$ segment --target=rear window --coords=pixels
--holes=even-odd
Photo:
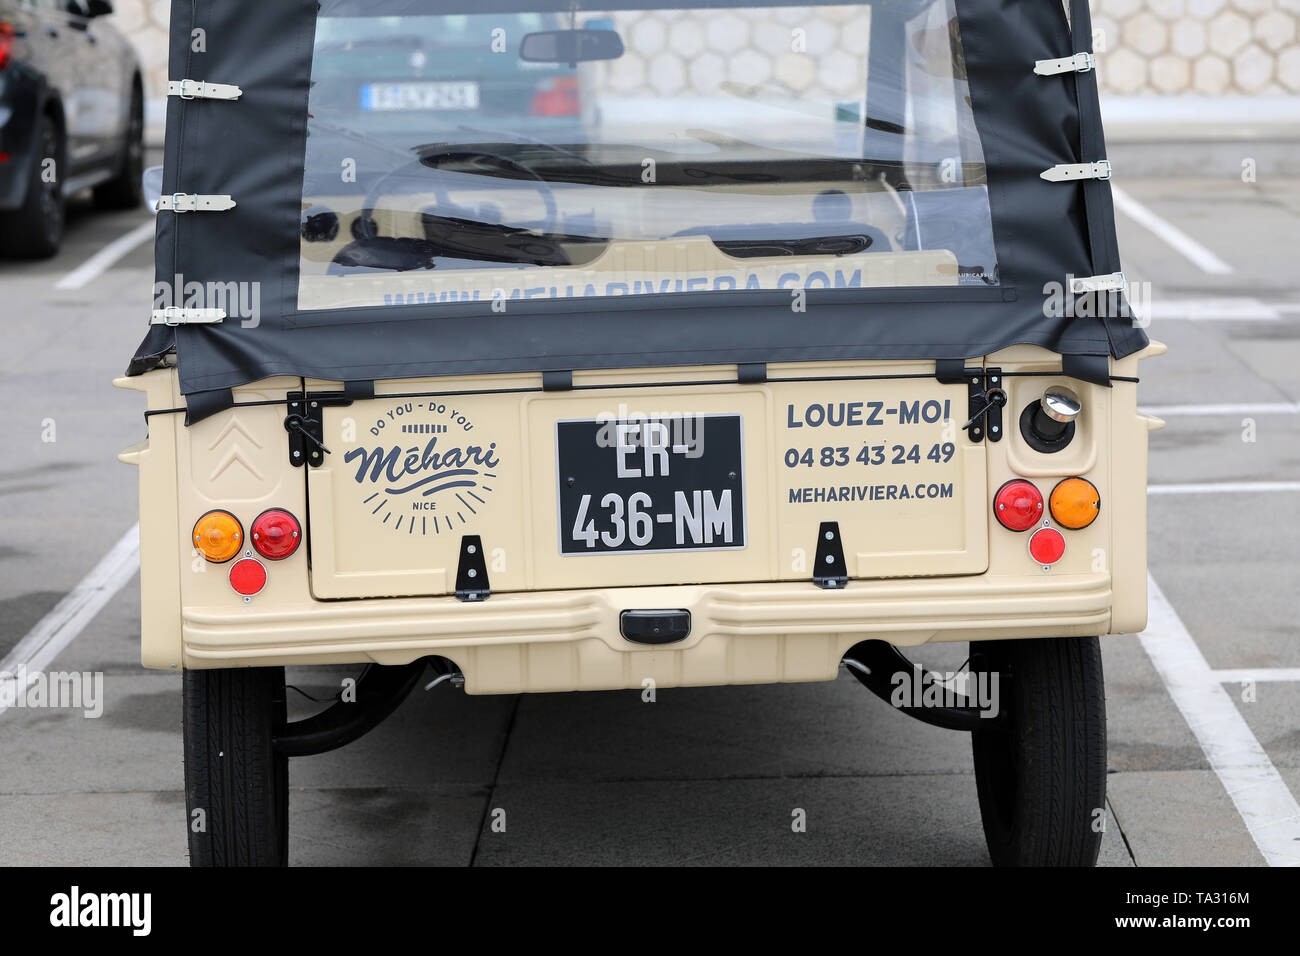
[[[746,3],[628,9],[572,6],[493,13],[491,0],[476,4],[323,0],[315,36],[302,207],[300,309],[762,289],[997,285],[984,160],[972,115],[957,23],[951,0],[802,5]]]

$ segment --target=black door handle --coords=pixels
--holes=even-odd
[[[57,29],[51,26],[46,26],[45,31],[46,35],[52,38],[56,38],[60,35]]]

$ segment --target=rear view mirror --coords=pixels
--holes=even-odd
[[[142,190],[146,204],[150,211],[155,214],[157,213],[157,205],[162,193],[163,173],[163,166],[155,166],[145,169],[141,178]]]
[[[579,62],[617,59],[624,54],[624,45],[618,33],[610,29],[576,29],[529,33],[524,36],[520,48],[520,58],[527,62],[564,63],[574,66]]]

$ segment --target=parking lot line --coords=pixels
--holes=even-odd
[[[1185,404],[1140,406],[1139,411],[1144,414],[1154,415],[1158,417],[1189,416],[1242,415],[1288,414],[1300,414],[1300,403],[1288,402],[1266,403]]]
[[[1154,579],[1148,574],[1149,600],[1148,627],[1138,636],[1142,646],[1234,804],[1254,842],[1270,866],[1300,866],[1300,807],[1278,772]]]
[[[1147,489],[1148,494],[1214,494],[1239,493],[1266,493],[1300,491],[1300,481],[1237,481],[1233,482],[1180,483],[1149,485]]]
[[[1185,320],[1190,321],[1278,321],[1282,313],[1273,305],[1251,297],[1234,296],[1230,297],[1209,297],[1190,299],[1168,299],[1158,298],[1150,303],[1150,307],[1142,313],[1142,318],[1149,321]]]
[[[1198,242],[1134,199],[1113,183],[1111,190],[1116,209],[1157,236],[1206,273],[1221,275],[1233,273],[1233,268]]]
[[[56,290],[73,290],[82,288],[112,266],[135,248],[147,240],[152,239],[155,233],[155,222],[151,219],[112,241],[89,258],[80,266],[63,276],[55,285]]]
[[[1226,669],[1216,670],[1212,672],[1214,679],[1222,683],[1263,682],[1300,682],[1300,668],[1249,668],[1247,669]]]
[[[0,665],[0,679],[16,683],[17,675],[24,674],[31,678],[48,666],[59,652],[74,640],[104,606],[136,572],[139,566],[139,523],[130,528],[90,572],[70,591],[22,638]],[[12,687],[11,692],[0,697],[0,714],[4,711],[17,692],[25,688]]]

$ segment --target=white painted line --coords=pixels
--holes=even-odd
[[[1148,486],[1148,494],[1217,494],[1291,492],[1300,490],[1300,481],[1240,481],[1238,482],[1217,482],[1153,485]]]
[[[1300,806],[1201,653],[1194,640],[1152,577],[1148,576],[1149,614],[1147,629],[1139,635],[1140,642],[1239,813],[1257,847],[1270,866],[1300,866]]]
[[[1198,321],[1277,321],[1282,317],[1277,307],[1251,297],[1205,297],[1193,299],[1164,299],[1154,296],[1141,317],[1146,321],[1166,321],[1175,320]]]
[[[134,229],[105,246],[78,267],[61,278],[55,285],[55,290],[71,290],[80,289],[111,267],[123,257],[155,234],[155,221],[151,220],[141,224]]]
[[[1212,672],[1214,679],[1221,683],[1239,683],[1247,681],[1258,682],[1300,682],[1300,668],[1256,668],[1254,669],[1230,669],[1216,670]]]
[[[1230,274],[1233,268],[1195,240],[1138,202],[1121,189],[1112,183],[1111,190],[1116,209],[1157,236],[1206,273],[1215,274]]]
[[[1139,412],[1160,417],[1234,415],[1300,414],[1300,403],[1277,402],[1273,403],[1236,403],[1214,404],[1158,405],[1140,407]]]
[[[32,680],[52,662],[56,655],[75,639],[103,607],[133,575],[139,567],[139,523],[131,527],[90,572],[47,613],[18,643],[0,665],[0,673],[12,680],[14,675],[25,672]],[[0,701],[0,714],[6,707],[5,700],[13,700],[13,694],[6,694]]]

